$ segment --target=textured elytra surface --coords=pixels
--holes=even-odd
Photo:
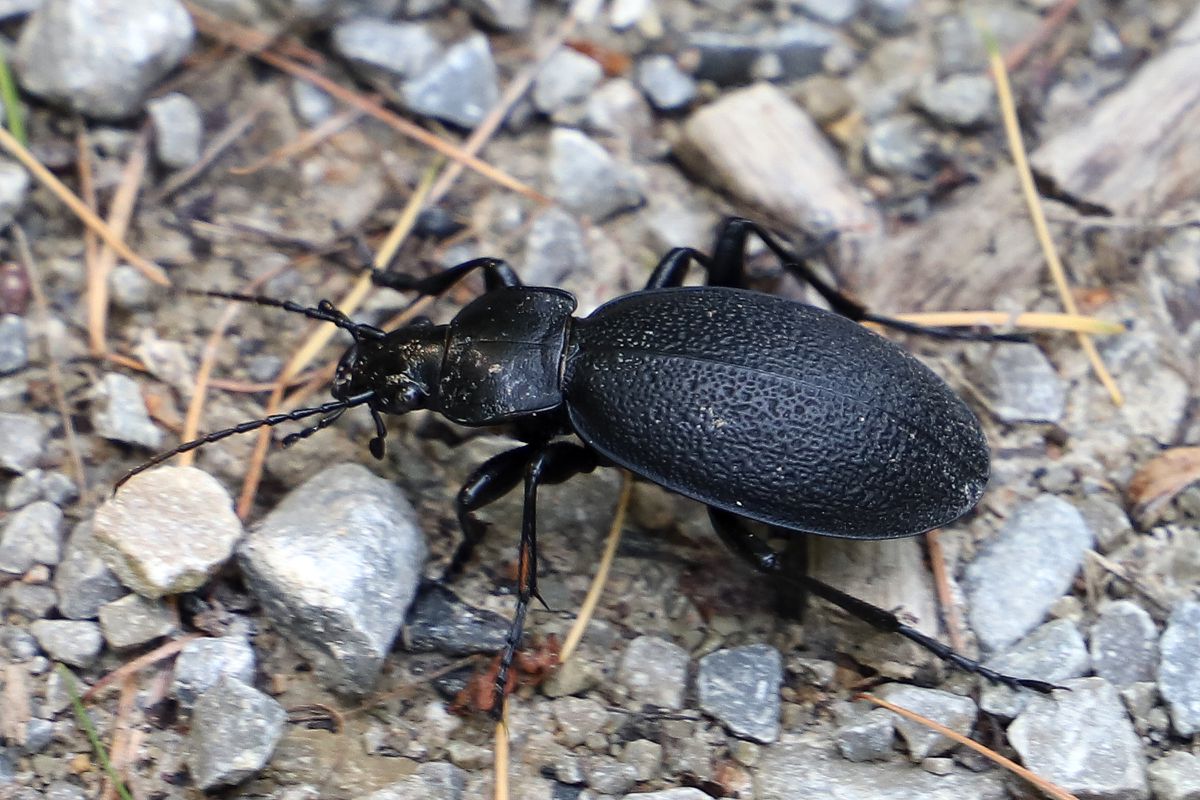
[[[563,387],[573,426],[583,439],[616,463],[680,493],[753,519],[792,529],[851,538],[883,538],[910,535],[950,522],[975,505],[988,478],[989,452],[977,420],[961,400],[929,369],[892,343],[831,312],[765,295],[732,289],[686,288],[632,294],[607,304],[574,326]]]

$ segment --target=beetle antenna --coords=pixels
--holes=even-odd
[[[301,314],[311,319],[330,323],[351,333],[355,340],[366,338],[376,339],[385,336],[384,332],[372,326],[355,322],[348,317],[327,300],[322,300],[316,308],[308,307],[289,301],[263,296],[221,291],[189,289],[181,290],[189,294],[248,303],[282,309],[289,312]]]
[[[307,438],[337,421],[345,411],[345,407],[339,408],[319,419],[316,423],[296,432],[286,435],[281,441],[282,446],[286,448],[291,446],[298,441]]]
[[[193,440],[183,443],[171,450],[157,455],[126,473],[114,486],[114,492],[134,476],[175,456],[234,435],[248,432],[264,427],[273,427],[288,421],[294,421],[317,415],[327,415],[307,433],[300,432],[305,436],[323,428],[338,418],[346,409],[367,403],[376,396],[373,391],[312,407],[299,409],[244,422],[229,428],[213,432]]]

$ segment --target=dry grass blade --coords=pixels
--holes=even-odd
[[[632,480],[630,473],[622,470],[622,486],[600,562],[581,607],[560,651],[559,663],[565,663],[574,652],[582,638],[589,622],[595,612],[618,548],[625,517],[631,496]]]
[[[72,705],[77,721],[89,740],[97,759],[121,800],[133,800],[110,760],[101,740],[77,690],[77,682],[73,673],[64,665],[60,663],[57,667],[57,671],[64,683]]]
[[[494,738],[494,800],[509,800],[509,762],[510,754],[508,730],[508,701],[506,696],[502,701],[502,708],[501,719],[496,723]]]
[[[44,166],[4,128],[0,126],[0,146],[30,171],[37,180],[49,190],[73,212],[87,228],[93,231],[123,258],[140,271],[151,281],[162,286],[169,286],[170,282],[162,268],[137,254],[67,187]]]
[[[204,634],[196,633],[190,633],[168,642],[126,663],[104,676],[83,693],[81,699],[85,702],[89,701],[113,683],[123,681],[127,675],[134,674],[160,661],[175,655],[188,643],[199,638],[204,638]]]
[[[1078,315],[1078,310],[1050,234],[1044,211],[1039,198],[1023,143],[1006,68],[994,41],[988,36],[989,62],[996,85],[1006,134],[1014,163],[1037,236],[1064,308],[1070,315]],[[1113,378],[1105,366],[1091,338],[1086,333],[1076,333],[1078,341],[1089,359],[1096,374],[1109,393],[1114,405],[1123,405],[1123,397]]]
[[[316,127],[303,133],[292,141],[280,147],[248,165],[237,167],[232,167],[227,171],[231,174],[241,176],[253,174],[265,168],[276,165],[307,151],[356,122],[363,114],[362,110],[351,108],[331,117]]]
[[[954,311],[950,312],[917,312],[895,314],[896,318],[902,321],[921,325],[941,327],[984,327],[1021,329],[1033,331],[1066,331],[1100,335],[1113,335],[1127,332],[1124,324],[1076,314],[1026,312],[1013,314],[996,311]]]
[[[1042,778],[1031,771],[981,744],[955,731],[910,710],[869,694],[858,694],[858,698],[864,699],[927,727],[952,740],[979,753],[1005,769],[1022,778],[1055,800],[1079,800],[1075,795]]]
[[[422,144],[453,160],[461,162],[484,177],[541,204],[548,204],[551,200],[529,186],[499,170],[451,143],[388,110],[379,101],[366,98],[311,69],[264,48],[270,45],[270,40],[257,32],[233,23],[188,2],[187,7],[200,31],[212,37],[229,43],[282,71],[309,82],[340,100],[383,122],[401,134]]]
[[[935,529],[928,532],[925,537],[929,560],[933,576],[938,601],[945,619],[945,625],[951,644],[955,650],[964,651],[966,644],[964,637],[962,620],[952,592],[944,555],[940,543],[940,531]]]
[[[1200,480],[1200,446],[1172,448],[1158,455],[1145,464],[1131,479],[1128,488],[1128,498],[1134,506],[1134,514],[1144,524],[1155,519],[1169,502],[1190,485]]]
[[[207,170],[224,151],[243,136],[252,126],[267,102],[267,96],[265,92],[263,97],[248,111],[230,122],[225,128],[216,135],[204,150],[196,163],[176,173],[164,182],[152,198],[156,203],[160,203],[192,182]]]
[[[1011,72],[1019,68],[1033,51],[1043,44],[1054,32],[1062,26],[1075,8],[1079,4],[1079,0],[1059,0],[1057,6],[1046,15],[1037,29],[1026,39],[1010,50],[1003,62],[1007,70]]]

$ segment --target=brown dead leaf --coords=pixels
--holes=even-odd
[[[1144,524],[1152,522],[1169,502],[1191,484],[1200,481],[1200,446],[1170,448],[1149,461],[1131,478],[1128,489],[1128,498],[1134,506],[1135,516]]]

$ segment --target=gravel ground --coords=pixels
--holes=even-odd
[[[638,483],[613,572],[577,656],[549,676],[533,662],[510,703],[511,797],[545,799],[1028,797],[1033,790],[950,739],[856,698],[862,688],[980,740],[1082,798],[1200,798],[1200,601],[1200,418],[1195,365],[1200,346],[1200,233],[1196,232],[1200,14],[1194,1],[814,0],[748,4],[716,0],[615,0],[562,36],[569,4],[516,0],[179,3],[175,0],[0,2],[0,21],[33,155],[120,228],[123,184],[139,187],[126,241],[170,280],[85,240],[78,219],[15,161],[0,159],[0,224],[8,226],[0,296],[0,798],[117,797],[71,708],[71,693],[152,652],[87,702],[92,721],[134,797],[469,798],[493,796],[493,727],[469,683],[502,644],[513,608],[519,491],[481,512],[491,531],[458,579],[437,583],[460,537],[453,498],[477,465],[512,446],[502,431],[461,429],[424,411],[389,420],[386,458],[368,457],[375,426],[360,409],[293,447],[272,449],[244,520],[233,511],[255,437],[237,435],[200,449],[196,465],[147,470],[112,494],[123,473],[178,441],[206,345],[227,304],[177,289],[248,290],[307,306],[344,297],[416,188],[446,162],[379,120],[214,39],[214,34],[282,54],[459,142],[497,107],[509,111],[480,154],[510,185],[467,168],[423,213],[391,268],[420,276],[483,254],[508,258],[527,283],[569,289],[585,315],[606,299],[638,288],[671,246],[709,248],[716,223],[730,213],[760,220],[797,243],[835,228],[830,271],[880,313],[960,308],[1059,311],[1020,207],[977,23],[987,25],[1010,60],[1025,133],[1081,308],[1129,329],[1097,343],[1127,402],[1116,408],[1071,334],[1038,334],[1031,344],[950,343],[909,336],[905,343],[966,398],[984,423],[994,458],[985,500],[926,547],[919,541],[789,541],[818,577],[884,607],[996,669],[1069,687],[1048,696],[989,685],[813,600],[805,614],[722,548],[697,504]],[[593,575],[620,487],[615,471],[602,469],[539,492],[539,593],[526,627],[533,661],[552,661]],[[310,329],[299,316],[242,305],[218,344],[201,432],[253,420]],[[808,297],[757,245],[750,260],[756,288],[795,298]],[[406,300],[376,289],[353,316],[383,325]],[[480,290],[469,281],[428,312],[443,321]],[[947,604],[934,593],[933,561],[945,564]],[[347,338],[340,333],[310,369],[337,357]],[[506,93],[546,59],[518,100]]]

